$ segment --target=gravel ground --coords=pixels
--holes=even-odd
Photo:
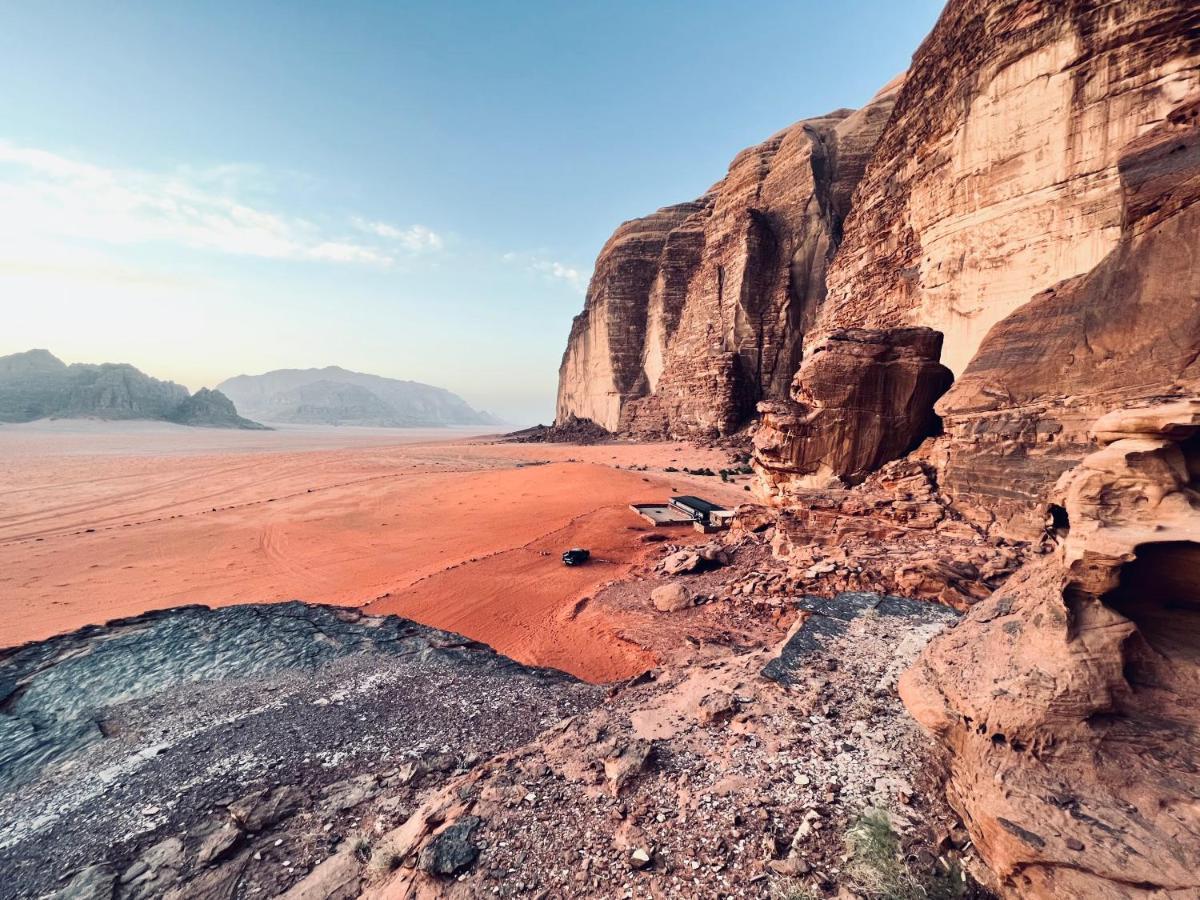
[[[449,795],[469,798],[455,814],[477,816],[478,861],[453,881],[406,866],[418,857],[416,846],[398,846],[399,880],[437,896],[644,898],[772,897],[802,888],[819,897],[854,890],[846,871],[846,833],[868,810],[883,809],[918,875],[945,871],[946,855],[960,855],[952,838],[957,821],[942,800],[929,741],[904,711],[895,690],[896,679],[930,637],[957,617],[951,610],[859,592],[830,600],[803,597],[788,601],[809,614],[782,651],[744,650],[625,688],[601,708],[451,784]],[[435,821],[445,813],[444,798],[429,803]]]

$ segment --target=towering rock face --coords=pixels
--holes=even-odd
[[[1058,477],[1094,448],[1087,428],[1096,417],[1117,405],[1200,393],[1200,142],[1200,99],[1199,95],[1172,109],[1163,122],[1129,144],[1119,158],[1124,206],[1122,236],[1112,252],[1091,272],[1045,291],[993,328],[963,375],[939,404],[947,434],[947,460],[939,482],[960,508],[1017,536],[1034,537],[1042,530],[1046,497]]]
[[[678,324],[689,281],[703,246],[703,223],[709,211],[708,199],[665,208],[651,215],[622,224],[601,250],[590,284],[584,310],[575,318],[560,369],[555,419],[561,422],[573,417],[592,420],[610,431],[618,429],[626,400],[647,394],[660,377],[669,342]]]
[[[890,85],[865,108],[800,122],[735,158],[726,177],[696,202],[668,208],[621,226],[599,255],[583,311],[575,320],[560,371],[557,417],[591,418],[611,431],[706,436],[731,433],[746,422],[760,399],[784,399],[800,359],[802,337],[825,295],[825,270],[838,243],[851,196],[891,110],[898,85]]]
[[[957,374],[964,370],[989,328],[1048,286],[1091,269],[1120,241],[1121,205],[1117,165],[1120,151],[1200,85],[1200,8],[1191,0],[952,0],[931,35],[919,49],[890,123],[858,191],[841,250],[829,274],[829,298],[821,317],[826,327],[923,324],[941,331],[947,336],[943,361]]]
[[[1018,573],[1002,590],[974,609],[955,632],[932,644],[901,685],[908,707],[950,752],[950,795],[1007,897],[1183,898],[1200,895],[1200,817],[1196,809],[1200,689],[1200,403],[1200,157],[1200,98],[1192,98],[1126,147],[1120,157],[1124,210],[1119,244],[1090,272],[1044,292],[993,328],[964,375],[939,404],[947,429],[941,486],[960,510],[991,520],[1009,534],[1051,532],[1053,553]]]

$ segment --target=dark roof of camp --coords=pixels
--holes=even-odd
[[[701,498],[689,495],[672,497],[672,501],[679,504],[684,505],[701,512],[710,512],[722,510],[723,507]]]

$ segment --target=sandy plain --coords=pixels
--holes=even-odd
[[[634,675],[655,661],[644,649],[620,637],[621,622],[586,602],[599,587],[626,575],[645,553],[643,523],[627,509],[629,503],[662,500],[675,488],[731,504],[745,498],[742,486],[662,471],[667,467],[727,466],[726,453],[678,444],[527,445],[503,443],[453,430],[283,429],[267,433],[208,430],[147,423],[59,421],[0,427],[0,646],[9,646],[144,611],[193,603],[212,606],[293,599],[364,607],[372,613],[394,613],[479,640],[522,662],[562,669],[594,682]],[[561,565],[561,550],[574,545],[592,549],[593,563],[575,569]]]

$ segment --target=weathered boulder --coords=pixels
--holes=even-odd
[[[582,313],[576,317],[560,369],[556,418],[585,417],[608,429],[647,434],[715,435],[733,432],[752,416],[758,399],[785,397],[800,357],[802,335],[825,295],[825,270],[838,242],[851,195],[889,115],[898,85],[896,81],[858,112],[841,110],[793,125],[734,158],[727,176],[696,202],[670,207],[622,225],[600,252]]]
[[[683,585],[677,582],[673,582],[654,589],[651,593],[651,600],[655,608],[661,612],[676,612],[694,605],[690,591]]]
[[[698,569],[703,561],[699,553],[695,551],[684,549],[676,552],[665,558],[661,564],[664,574],[671,576],[692,572]]]
[[[1200,769],[1200,614],[1200,400],[1125,410],[1098,420],[1094,435],[1103,446],[1062,479],[1055,492],[1056,547],[1053,553],[1022,570],[997,593],[971,610],[957,628],[936,638],[900,682],[901,695],[912,713],[949,752],[949,794],[1005,896],[1025,898],[1182,898],[1200,895]]]
[[[781,500],[795,487],[821,487],[839,484],[839,478],[855,484],[881,465],[904,454],[939,427],[933,404],[947,390],[953,377],[938,361],[942,335],[925,328],[897,328],[885,330],[854,329],[835,332],[810,350],[792,383],[792,401],[759,404],[764,418],[755,436],[753,462],[760,477],[759,489],[768,499]]]

